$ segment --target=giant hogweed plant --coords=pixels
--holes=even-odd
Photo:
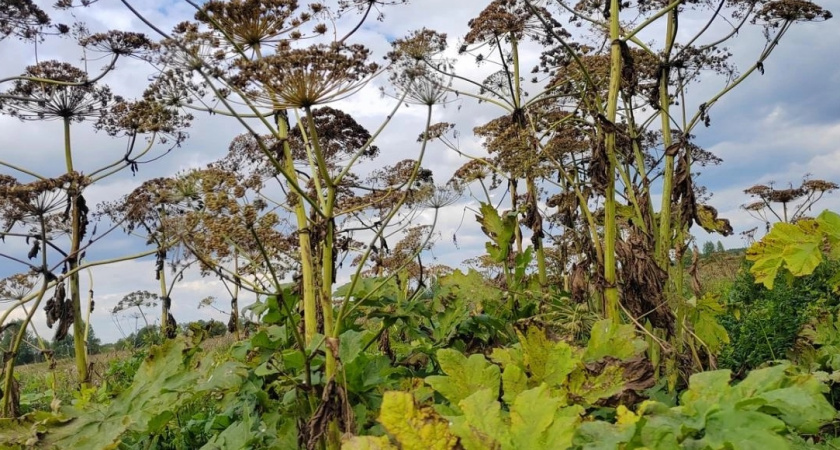
[[[46,298],[47,324],[56,329],[56,340],[63,339],[72,326],[78,381],[84,385],[89,379],[86,345],[87,328],[83,326],[83,297],[79,281],[82,272],[90,267],[111,262],[86,259],[92,245],[111,230],[98,231],[85,196],[86,190],[121,170],[128,169],[136,173],[141,165],[152,161],[175,148],[187,137],[184,131],[192,117],[156,100],[154,94],[160,88],[153,82],[138,100],[131,100],[115,95],[104,82],[121,61],[127,58],[149,59],[160,47],[143,34],[118,31],[90,35],[82,25],[76,24],[71,37],[83,48],[88,59],[97,58],[98,53],[106,53],[106,66],[96,73],[90,73],[67,62],[52,60],[39,62],[23,69],[21,75],[0,79],[0,111],[25,122],[60,121],[63,127],[63,145],[56,154],[64,164],[48,170],[24,167],[14,160],[14,151],[0,161],[0,165],[10,173],[1,175],[3,239],[25,242],[30,251],[23,256],[4,251],[2,255],[5,260],[18,264],[22,273],[29,273],[39,278],[39,288],[15,300],[0,316],[0,326],[6,323],[13,312],[23,311],[24,320],[9,352],[13,355],[19,348],[24,332]],[[114,139],[126,143],[122,154],[98,166],[80,166],[72,130],[85,123]],[[25,39],[44,40],[52,29],[49,16],[26,2],[20,2],[17,8],[3,9],[4,37],[14,35]],[[7,416],[15,412],[14,359],[4,358],[2,414]],[[55,28],[60,34],[70,34],[70,26],[56,23]],[[93,306],[92,291],[86,300],[88,319]],[[26,14],[36,16],[39,27],[35,27]],[[134,258],[143,255],[132,255],[115,260]],[[58,8],[71,6],[59,3]]]
[[[361,160],[377,155],[374,141],[402,104],[409,101],[423,105],[429,112],[420,136],[426,136],[433,107],[442,100],[444,80],[430,83],[412,64],[391,63],[396,99],[393,113],[372,133],[358,129],[349,115],[325,106],[358,93],[368,82],[386,69],[372,62],[369,49],[349,42],[358,25],[345,34],[334,32],[335,39],[327,39],[329,27],[322,23],[331,13],[320,2],[303,5],[291,1],[277,0],[267,2],[245,1],[226,2],[212,1],[196,7],[196,21],[180,23],[169,33],[146,21],[163,38],[161,56],[154,62],[161,70],[160,80],[171,89],[161,97],[188,109],[229,116],[247,130],[233,145],[229,161],[221,161],[216,168],[229,172],[243,161],[254,171],[246,175],[254,184],[245,187],[255,201],[252,213],[287,214],[294,242],[285,241],[296,261],[294,272],[303,318],[297,346],[304,354],[319,346],[335,347],[345,318],[358,304],[348,301],[355,296],[351,287],[341,302],[335,302],[334,286],[340,254],[352,245],[361,250],[351,286],[355,286],[364,267],[395,225],[404,228],[410,220],[402,207],[417,208],[423,197],[434,198],[430,172],[420,167],[429,137],[421,137],[417,157],[371,174],[364,182],[353,172]],[[260,239],[252,239],[260,256],[251,261],[269,281],[258,283],[227,268],[221,246],[186,241],[185,245],[206,265],[213,266],[216,273],[260,295],[279,295],[283,274],[274,270],[272,249],[263,247]],[[393,2],[344,2],[339,9],[348,14],[361,6],[363,22],[372,9]],[[327,386],[340,374],[334,353],[327,350],[324,368]],[[235,247],[239,258],[248,257],[239,240],[221,227],[215,227],[229,246]],[[360,246],[351,242],[352,229],[368,232]],[[253,233],[254,218],[246,215],[243,229]],[[330,419],[330,441],[335,442],[338,430]]]
[[[588,188],[603,200],[603,221],[596,225],[603,230],[603,285],[606,315],[615,319],[622,304],[637,318],[658,310],[665,313],[649,316],[652,325],[676,333],[678,350],[684,342],[692,343],[686,316],[688,309],[682,297],[682,265],[670,263],[670,251],[674,251],[678,261],[685,250],[688,230],[693,221],[708,231],[732,233],[727,221],[718,218],[715,209],[702,203],[691,170],[709,159],[690,141],[699,124],[710,125],[710,111],[714,104],[754,72],[763,72],[763,64],[794,23],[829,19],[831,14],[812,2],[673,2],[628,4],[607,2],[569,4],[557,1],[558,11],[596,31],[594,46],[573,46],[571,40],[555,34],[562,46],[544,54],[542,65],[553,78],[551,83],[556,93],[590,125],[589,139]],[[723,46],[751,24],[761,25],[767,43],[749,69],[737,76]],[[724,88],[691,111],[685,91],[688,84],[697,81],[701,70],[724,75]],[[664,31],[663,39],[653,44],[639,39],[658,23]],[[661,204],[657,212],[653,203],[653,181],[661,176]],[[730,15],[731,28],[719,33],[714,25],[725,12]],[[681,17],[700,17],[701,26],[687,31]],[[646,148],[645,138],[655,131],[658,145]],[[674,309],[676,316],[670,319],[665,304]],[[580,193],[581,184],[571,183],[569,188]],[[561,54],[558,65],[552,52]],[[600,46],[610,51],[593,51]],[[631,13],[635,19],[625,23]],[[543,21],[550,30],[551,22]]]
[[[476,130],[494,159],[472,158],[468,175],[472,181],[493,173],[505,175],[511,188],[520,177],[526,179],[526,199],[536,201],[534,180],[559,191],[548,203],[558,207],[565,234],[556,241],[572,243],[570,291],[581,290],[586,273],[603,299],[601,312],[614,320],[641,318],[674,337],[679,351],[687,342],[695,355],[705,339],[692,333],[688,305],[683,299],[683,266],[670,264],[672,251],[679,260],[686,248],[689,228],[695,223],[709,231],[727,234],[733,231],[726,220],[718,218],[714,208],[702,203],[702,191],[695,182],[693,170],[716,159],[691,142],[699,124],[711,125],[710,110],[725,95],[755,72],[764,72],[764,63],[790,28],[797,23],[831,19],[831,13],[812,2],[775,1],[622,3],[617,1],[568,3],[495,0],[472,22],[460,50],[499,70],[480,82],[456,76],[461,85],[451,88],[460,94],[503,107],[510,114]],[[519,46],[525,36],[546,46],[536,72],[548,75],[548,84],[525,102]],[[731,64],[727,44],[754,25],[760,26],[767,43],[756,56],[756,63],[739,74]],[[687,105],[686,87],[699,80],[700,73],[717,73],[724,82],[720,91],[696,106]],[[514,216],[533,230],[535,247],[541,248],[542,218],[533,208],[514,209]],[[565,16],[593,32],[579,40],[557,24]],[[442,73],[449,66],[429,57],[426,64]],[[663,39],[653,42],[646,39],[654,29],[661,30]],[[680,17],[701,19],[689,30]],[[435,35],[426,29],[412,37]],[[654,204],[655,194],[662,198],[658,209]],[[717,27],[726,15],[728,27]],[[490,169],[479,174],[480,165]],[[703,365],[696,356],[694,365]]]

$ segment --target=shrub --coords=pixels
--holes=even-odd
[[[749,271],[750,262],[743,268],[725,296],[733,314],[721,316],[720,321],[730,335],[731,343],[721,351],[719,362],[721,367],[731,368],[737,373],[752,369],[769,360],[786,358],[804,324],[816,316],[826,307],[838,304],[838,296],[832,292],[830,280],[840,268],[840,262],[833,261],[821,264],[812,275],[788,280],[785,274],[778,274],[773,290],[769,290],[761,284],[756,284],[755,279]]]

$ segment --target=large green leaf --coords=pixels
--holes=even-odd
[[[430,408],[424,407],[419,408],[415,405],[413,396],[409,393],[388,391],[384,394],[379,419],[383,426],[398,443],[401,450],[447,450],[457,448],[458,438],[450,433],[448,423]]]
[[[618,425],[600,421],[594,421],[592,422],[584,422],[578,429],[573,439],[573,443],[575,447],[585,450],[615,450],[624,448],[626,443],[630,442],[635,434],[637,428],[632,424],[620,424]]]
[[[482,226],[482,231],[493,240],[485,244],[488,254],[493,261],[497,263],[502,263],[506,262],[510,251],[511,241],[515,233],[516,221],[515,215],[511,214],[506,214],[502,218],[498,212],[491,204],[481,202],[479,213],[476,218]]]
[[[569,374],[579,365],[580,361],[568,344],[562,341],[553,342],[548,339],[542,329],[535,327],[530,327],[525,334],[518,333],[523,354],[523,361],[530,374],[531,385],[537,385],[544,382],[553,387],[558,387],[564,384]]]
[[[488,389],[481,389],[460,402],[459,406],[464,415],[449,418],[452,424],[451,429],[454,434],[460,438],[460,442],[466,450],[481,450],[495,448],[510,448],[510,433],[502,415],[501,404],[497,401],[498,393]]]
[[[479,314],[484,311],[493,312],[502,304],[502,292],[496,287],[491,285],[482,274],[473,269],[469,269],[466,273],[458,270],[439,278],[439,290],[436,295],[436,299],[445,299],[450,302],[462,302],[468,307],[464,308],[471,314]],[[445,310],[452,307],[448,306]]]
[[[387,436],[353,436],[342,441],[341,450],[399,450],[399,447],[391,444]]]
[[[333,296],[338,297],[344,297],[348,296],[354,299],[365,299],[366,301],[377,300],[395,300],[401,297],[400,289],[394,277],[361,277],[356,281],[354,286],[352,281],[339,287],[334,291]],[[353,286],[353,293],[349,292]]]
[[[620,360],[625,360],[641,353],[646,349],[647,345],[643,340],[637,337],[633,325],[623,324],[618,324],[611,320],[605,319],[595,323],[592,329],[589,341],[583,356],[584,362],[590,362],[599,360],[607,356],[611,356]]]
[[[737,450],[785,450],[789,448],[788,441],[778,433],[785,432],[785,425],[782,421],[765,414],[749,411],[741,411],[733,409],[726,409],[710,413],[707,418],[704,438],[698,441],[698,448],[728,449]]]
[[[681,395],[680,400],[681,406],[679,408],[688,410],[689,414],[704,417],[707,411],[719,407],[719,403],[725,403],[731,401],[732,395],[731,391],[732,389],[729,384],[731,379],[731,371],[727,370],[719,370],[715,371],[703,372],[692,375],[689,380],[689,388]]]
[[[730,342],[729,336],[725,328],[718,322],[717,318],[725,313],[725,308],[720,304],[715,295],[707,294],[698,299],[694,298],[688,303],[692,308],[689,313],[689,317],[695,333],[708,348],[711,352],[716,353],[720,350],[723,345]]]
[[[829,244],[829,256],[833,259],[840,259],[840,215],[825,209],[817,218],[817,220],[820,230],[826,238]]]
[[[429,376],[425,380],[430,386],[446,398],[451,404],[456,405],[462,400],[482,389],[488,389],[498,392],[500,385],[500,370],[498,366],[487,361],[483,355],[477,354],[472,355],[468,358],[456,350],[448,349],[442,349],[437,352],[438,363],[447,376]]]
[[[510,431],[513,447],[519,449],[562,449],[570,447],[575,430],[579,422],[579,416],[583,411],[582,407],[576,406],[561,408],[562,399],[551,397],[547,384],[543,384],[538,387],[521,393],[517,396],[511,408],[510,417]]]
[[[818,220],[812,219],[803,219],[794,224],[784,223],[777,223],[770,232],[760,241],[754,244],[747,251],[747,259],[754,262],[750,270],[758,283],[763,283],[768,290],[773,288],[774,281],[780,269],[785,268],[794,276],[803,276],[811,274],[823,260],[821,249],[823,236]],[[825,227],[831,228],[830,224]]]
[[[150,349],[149,354],[138,370],[131,386],[106,405],[94,405],[88,410],[80,411],[68,408],[67,414],[76,418],[52,428],[38,445],[42,448],[115,448],[121,441],[124,434],[130,432],[141,434],[151,433],[150,427],[159,429],[164,426],[167,419],[174,417],[171,413],[185,403],[212,392],[231,390],[240,385],[248,371],[240,363],[227,362],[219,366],[214,365],[212,359],[206,359],[199,364],[192,361],[193,349],[188,348],[183,337]]]
[[[364,331],[360,332],[352,330],[347,330],[339,336],[339,358],[343,364],[349,364],[359,355],[362,350],[363,346],[367,344],[373,337],[373,333]]]
[[[528,385],[528,377],[518,365],[506,365],[502,373],[503,400],[508,403],[512,403],[516,396],[523,391],[527,389]]]

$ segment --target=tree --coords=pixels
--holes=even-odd
[[[68,335],[62,339],[58,340],[53,340],[51,347],[54,353],[54,358],[75,358],[75,353],[74,340],[71,333],[68,333]],[[85,327],[88,331],[88,337],[86,343],[87,353],[90,355],[100,354],[102,345],[100,339],[95,334],[93,327],[90,327]]]
[[[19,346],[15,354],[15,364],[26,364],[43,361],[36,337],[31,331],[26,330],[23,334],[23,345]],[[0,332],[0,349],[3,353],[12,351],[14,339],[23,325],[23,320],[18,320],[7,323]]]
[[[702,255],[705,257],[709,257],[715,253],[716,247],[715,249],[715,244],[711,241],[707,241],[703,244],[702,251]]]
[[[715,249],[716,253],[725,253],[726,250],[725,249],[721,241],[717,241]]]

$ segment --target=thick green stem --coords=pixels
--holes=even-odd
[[[538,268],[538,280],[541,286],[545,286],[548,281],[544,246],[543,245],[543,237],[537,234],[534,239],[536,250],[536,256]],[[538,192],[533,177],[528,177],[526,180],[526,186],[528,193],[530,199],[535,203],[530,207],[537,208],[537,196]],[[540,217],[540,222],[542,222],[542,218]]]
[[[65,155],[66,169],[67,173],[72,173],[74,169],[73,170],[72,151],[70,141],[70,118],[65,118],[63,122],[64,128],[65,151]]]
[[[239,270],[239,266],[238,262],[239,256],[239,252],[234,252],[234,271],[235,275],[231,305],[231,314],[233,318],[233,325],[235,338],[238,342],[240,339],[239,312],[238,299],[241,289],[241,283],[238,270]]]
[[[617,283],[617,267],[616,252],[617,238],[615,176],[617,162],[616,153],[616,137],[615,130],[605,130],[605,144],[607,156],[607,183],[605,195],[604,250],[605,305],[604,312],[606,317],[616,322],[620,321],[619,297]],[[619,37],[620,30],[619,17],[619,0],[611,0],[610,13],[611,66],[607,110],[607,118],[612,124],[616,124],[618,99],[620,88],[622,60]]]
[[[514,178],[509,178],[509,188],[511,199],[511,208],[513,212],[518,212],[518,201],[517,180]],[[523,252],[523,247],[522,234],[518,218],[516,219],[514,231],[516,253],[519,254]]]
[[[304,339],[307,346],[311,343],[318,331],[317,322],[317,308],[316,291],[314,277],[314,263],[311,249],[310,226],[302,196],[293,191],[289,195],[296,216],[299,240],[299,247],[302,282],[302,297],[304,317]],[[285,112],[276,114],[277,136],[283,143],[283,154],[282,169],[288,179],[292,179],[295,175],[294,161],[288,141],[289,129],[288,117]]]
[[[672,245],[673,236],[671,216],[672,197],[675,156],[673,152],[666,151],[664,163],[662,200],[660,214],[659,235],[655,245],[657,263],[662,267],[667,267],[670,249]],[[664,57],[662,73],[660,77],[659,94],[659,105],[664,149],[669,149],[673,142],[671,128],[669,84],[670,80],[670,71],[668,65],[670,61],[669,55],[673,46],[676,30],[676,9],[668,17],[666,33],[666,51]]]
[[[335,184],[329,173],[329,168],[318,137],[317,129],[311,110],[308,106],[305,110],[309,137],[317,165],[318,173],[323,180],[327,192],[323,207],[325,229],[320,243],[321,269],[321,290],[319,295],[325,335],[330,336],[337,341],[338,336],[331,335],[335,329],[332,296],[334,277],[334,259],[335,223],[334,210],[337,191]],[[337,449],[340,445],[341,436],[337,420],[332,419],[328,425],[326,443],[327,449]],[[338,374],[337,360],[332,348],[327,344],[325,363],[325,378],[329,380],[336,379]]]
[[[169,300],[167,300],[169,296],[167,290],[167,285],[166,281],[165,270],[162,269],[158,271],[159,284],[161,299],[161,319],[160,334],[163,341],[167,338],[167,333],[169,310],[168,306]],[[160,248],[158,250],[158,257],[161,257],[160,252],[164,249]]]
[[[73,326],[73,332],[75,359],[80,385],[86,386],[89,380],[85,335],[85,331],[82,321],[81,300],[78,268],[80,257],[80,249],[82,237],[81,230],[82,214],[79,202],[82,190],[77,181],[73,181],[68,191],[71,204],[70,210],[71,222],[70,250],[68,260],[70,272],[69,279],[70,300],[72,305],[74,321]],[[70,123],[69,118],[64,118],[65,156],[67,173],[74,173],[70,132]]]

